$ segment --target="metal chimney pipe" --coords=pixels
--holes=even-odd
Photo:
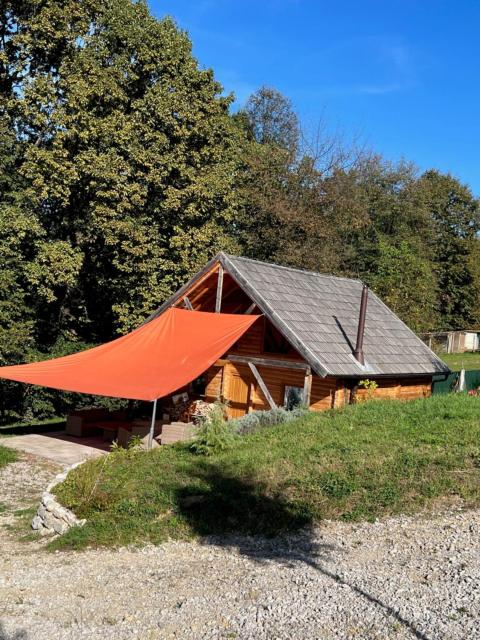
[[[361,365],[365,364],[363,349],[363,344],[365,325],[366,312],[367,308],[368,294],[368,287],[365,283],[363,286],[360,307],[358,326],[356,342],[356,346],[353,355]]]

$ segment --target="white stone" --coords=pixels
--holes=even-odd
[[[57,518],[53,525],[53,529],[55,533],[60,534],[60,535],[64,533],[70,528],[68,524],[62,520],[58,519]]]

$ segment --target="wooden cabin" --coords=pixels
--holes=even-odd
[[[413,399],[430,395],[433,374],[449,373],[448,367],[371,291],[363,308],[364,328],[359,336],[360,307],[364,286],[361,281],[290,268],[220,253],[154,313],[152,318],[173,305],[201,311],[259,315],[258,319],[230,350],[207,371],[200,382],[206,401],[215,401],[218,397],[227,402],[229,417],[238,417],[252,410],[294,405],[298,401],[314,410],[336,408],[371,396],[379,398]],[[378,386],[372,392],[358,384],[366,379],[375,381]],[[357,352],[359,338],[363,341],[361,358]]]

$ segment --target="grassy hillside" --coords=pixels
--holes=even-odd
[[[186,538],[199,534],[231,532],[275,534],[286,529],[294,529],[324,518],[351,520],[371,519],[388,514],[414,511],[442,496],[460,496],[469,504],[480,504],[480,399],[460,395],[447,395],[408,403],[374,402],[320,414],[310,414],[294,422],[265,429],[255,434],[239,438],[232,450],[207,457],[193,454],[186,446],[166,446],[149,453],[120,452],[88,463],[73,471],[57,491],[63,503],[89,522],[84,528],[72,530],[55,542],[54,546],[114,545],[145,541],[160,542],[168,538]]]
[[[0,445],[0,469],[7,464],[16,460],[17,456],[15,451],[11,449],[4,447]]]

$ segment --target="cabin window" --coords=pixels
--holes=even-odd
[[[290,386],[286,385],[284,395],[284,409],[291,410],[300,405],[303,404],[304,398],[304,391],[302,387]]]
[[[279,354],[288,354],[292,352],[292,349],[289,343],[279,331],[270,323],[266,321],[264,333],[263,349],[264,353]]]

